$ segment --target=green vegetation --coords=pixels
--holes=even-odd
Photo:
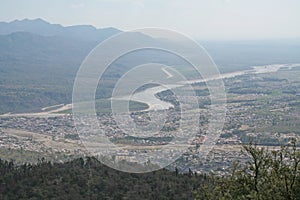
[[[12,162],[0,161],[0,185],[0,199],[91,199],[193,199],[192,190],[200,185],[202,179],[194,176],[184,175],[179,175],[174,172],[163,170],[145,174],[130,174],[117,171],[102,165],[96,158],[88,158],[84,159],[78,159],[64,163],[52,163],[41,160],[38,164],[34,165],[27,164],[21,166],[17,166]]]
[[[244,151],[248,153],[251,159],[245,166],[241,166],[236,163],[233,168],[232,174],[226,177],[222,177],[210,176],[209,181],[200,187],[200,189],[195,190],[196,199],[221,199],[225,200],[238,199],[253,199],[257,200],[278,199],[300,199],[300,152],[296,149],[295,140],[293,140],[289,146],[283,146],[279,151],[269,151],[264,148],[259,148],[256,146],[251,144],[244,147]]]
[[[112,112],[111,107],[111,100],[107,99],[99,99],[95,101],[96,111],[98,113],[110,113]],[[148,109],[150,107],[146,104],[141,102],[135,101],[129,101],[129,110],[132,111],[139,111]],[[116,109],[121,108],[126,108],[127,105],[126,105],[128,101],[118,100],[114,100],[115,104],[114,105]],[[66,114],[70,114],[72,113],[72,109],[67,109],[69,110],[66,110],[58,112],[59,113]]]
[[[196,174],[189,170],[189,173],[181,174],[177,168],[173,171],[161,170],[143,174],[131,174],[118,171],[107,167],[100,163],[97,159],[92,157],[80,158],[62,163],[54,163],[48,162],[44,159],[40,159],[38,163],[18,165],[11,161],[0,160],[0,199],[206,199],[221,199],[225,200],[238,199],[262,200],[273,199],[286,199],[295,200],[300,199],[300,152],[296,148],[294,139],[288,146],[282,146],[280,150],[276,150],[270,151],[264,148],[260,148],[253,144],[245,145],[242,150],[249,155],[249,161],[244,164],[235,163],[232,168],[232,173],[222,177],[211,174]],[[131,165],[137,165],[132,162]]]

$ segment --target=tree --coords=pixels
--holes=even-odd
[[[249,155],[249,161],[243,166],[236,163],[234,164],[232,172],[229,176],[223,177],[218,177],[212,176],[208,179],[212,180],[204,184],[195,192],[197,199],[254,199],[258,200],[271,199],[286,199],[293,200],[300,199],[300,153],[296,146],[296,140],[294,139],[287,145],[282,147],[278,150],[269,151],[268,149],[251,144],[243,146],[244,152]]]

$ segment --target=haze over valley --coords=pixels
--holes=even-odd
[[[0,199],[203,199],[260,199],[300,199],[300,28],[299,1],[247,1],[226,0],[204,1],[109,0],[75,1],[57,0],[46,2],[34,0],[21,1],[11,0],[0,3]]]
[[[24,20],[16,20],[9,23],[4,22],[0,23],[0,47],[1,83],[0,87],[1,93],[0,98],[1,100],[0,113],[14,112],[27,112],[38,111],[43,107],[60,104],[69,104],[71,101],[71,97],[73,82],[80,65],[89,52],[100,42],[113,35],[122,32],[115,28],[107,28],[97,29],[89,25],[85,25],[66,27],[56,24],[51,24],[41,19],[30,20],[25,18]],[[206,41],[199,41],[212,57],[218,66],[221,73],[244,70],[249,69],[253,66],[276,64],[300,63],[298,53],[300,50],[300,40],[266,41],[236,41],[228,42]],[[112,72],[115,79],[120,76],[122,69],[122,59],[116,66],[115,72]],[[108,91],[99,91],[97,98],[104,98],[109,97]],[[159,56],[155,54],[156,58],[150,58],[153,60],[160,60]],[[141,40],[148,38],[138,34]],[[134,64],[131,57],[127,62]],[[109,83],[107,87],[113,87]]]

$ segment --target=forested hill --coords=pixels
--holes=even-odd
[[[72,39],[66,39],[56,36],[43,36],[27,32],[17,32],[6,35],[0,35],[0,74],[1,78],[0,83],[0,113],[13,112],[24,112],[37,110],[48,105],[52,105],[69,102],[71,101],[71,96],[73,81],[80,64],[87,54],[95,46],[94,42],[79,41]]]
[[[300,152],[296,148],[295,141],[292,141],[291,145],[282,147],[281,150],[271,151],[256,146],[251,144],[244,147],[244,151],[249,155],[249,162],[242,166],[234,164],[230,173],[224,177],[219,177],[212,174],[208,175],[204,174],[196,174],[189,170],[189,173],[183,174],[178,173],[179,170],[170,171],[166,170],[161,170],[143,174],[133,174],[121,172],[107,167],[100,163],[97,159],[89,157],[76,159],[65,163],[51,163],[42,159],[39,163],[33,165],[29,164],[17,166],[12,162],[0,160],[0,199],[61,199],[65,200],[88,199],[159,199],[222,199],[226,200],[239,199],[258,199],[262,200],[267,199],[281,199],[300,200]]]
[[[91,26],[85,25],[65,27],[57,24],[51,24],[41,19],[31,20],[26,19],[24,20],[17,20],[8,23],[4,22],[0,22],[0,74],[1,78],[0,83],[0,113],[13,112],[21,112],[36,111],[43,107],[58,104],[71,102],[71,98],[73,82],[77,71],[83,60],[88,54],[98,43],[111,36],[121,31],[114,28],[109,28],[97,29]]]
[[[70,199],[74,200],[79,199],[179,199],[193,199],[193,189],[198,187],[204,180],[202,176],[197,176],[185,174],[183,175],[177,175],[173,172],[165,170],[158,171],[145,174],[132,174],[120,172],[107,167],[103,165],[93,158],[88,158],[85,160],[81,159],[77,159],[70,162],[53,164],[46,162],[41,162],[36,165],[25,165],[18,167],[14,166],[12,162],[0,161],[0,185],[0,199]]]

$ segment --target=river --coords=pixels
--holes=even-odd
[[[217,76],[212,77],[205,79],[199,79],[186,81],[172,84],[172,85],[159,86],[146,89],[143,91],[136,93],[132,95],[129,95],[118,98],[118,99],[127,100],[132,100],[141,102],[146,104],[150,107],[146,110],[164,110],[173,107],[173,105],[172,104],[168,102],[162,101],[156,97],[156,94],[163,91],[170,89],[174,89],[174,88],[183,86],[189,84],[204,82],[214,80],[220,79],[231,78],[242,75],[249,74],[254,74],[271,73],[276,72],[280,69],[282,68],[286,68],[290,69],[294,67],[300,66],[300,64],[276,64],[272,65],[258,66],[253,66],[252,69],[239,71],[228,73],[221,74]],[[170,73],[165,75],[170,76]],[[164,70],[163,67],[162,70]]]
[[[249,74],[253,74],[272,73],[277,71],[282,68],[292,69],[294,67],[300,66],[300,64],[272,64],[274,65],[254,66],[249,70],[245,70],[228,73],[221,74],[217,76],[211,77],[207,79],[198,79],[175,83],[171,85],[159,86],[148,88],[143,91],[134,94],[116,98],[116,99],[125,100],[129,101],[130,100],[141,102],[146,104],[150,107],[145,111],[154,110],[152,111],[159,110],[165,110],[174,106],[171,103],[162,101],[156,97],[156,94],[169,89],[173,89],[179,87],[190,84],[203,82],[220,79],[231,78],[242,75]],[[11,113],[7,113],[0,116],[0,117],[17,116],[47,116],[45,117],[64,115],[56,112],[58,112],[70,109],[72,108],[72,104],[67,104],[65,105],[61,105],[61,107],[48,111],[43,111],[49,108],[51,107],[42,108],[42,112],[34,113],[21,113],[17,114]],[[166,72],[166,76],[170,77],[172,75]],[[166,69],[162,68],[163,72]],[[55,108],[56,106],[50,106]]]

